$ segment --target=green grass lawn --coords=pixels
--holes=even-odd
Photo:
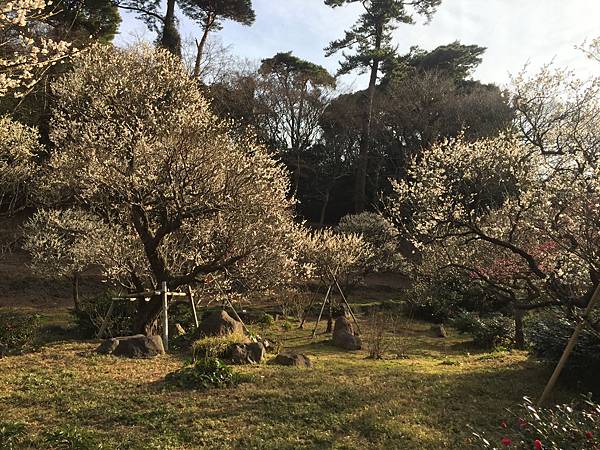
[[[469,347],[467,338],[450,331],[447,339],[429,337],[427,324],[413,322],[391,338],[390,356],[382,360],[368,360],[366,351],[342,352],[328,345],[321,333],[315,341],[310,340],[311,323],[303,330],[284,331],[277,322],[266,334],[310,356],[314,363],[314,369],[299,369],[266,365],[240,367],[235,370],[252,375],[252,380],[232,388],[197,391],[176,390],[163,382],[165,374],[180,368],[186,356],[173,354],[151,360],[130,360],[94,354],[96,342],[55,342],[34,353],[0,359],[0,448],[38,448],[97,448],[98,443],[109,449],[189,449],[196,448],[285,449],[314,448],[365,449],[369,448],[408,449],[469,448],[470,425],[477,429],[499,430],[499,422],[508,415],[503,410],[518,403],[523,395],[538,396],[548,376],[549,368],[529,359],[524,352],[482,353]],[[558,391],[558,397],[569,394]]]

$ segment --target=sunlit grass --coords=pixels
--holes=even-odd
[[[549,371],[522,352],[483,353],[471,349],[466,338],[451,332],[447,340],[429,337],[427,324],[412,323],[395,336],[390,355],[382,360],[366,360],[366,351],[344,353],[328,345],[322,333],[314,341],[310,339],[311,322],[302,329],[283,330],[278,322],[265,334],[308,355],[314,362],[314,369],[298,369],[266,365],[241,367],[237,370],[252,375],[252,381],[233,388],[198,391],[177,390],[163,383],[164,376],[182,365],[185,355],[169,355],[151,360],[129,360],[93,354],[96,342],[62,342],[50,344],[36,353],[0,359],[0,393],[1,423],[25,423],[31,447],[39,447],[56,431],[83,433],[81,439],[104,443],[104,448],[245,448],[276,449],[317,448],[396,448],[401,449],[468,448],[469,424],[476,428],[496,429],[505,409],[519,402],[523,395],[538,396]]]

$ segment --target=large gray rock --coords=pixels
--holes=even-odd
[[[141,334],[133,336],[119,337],[104,340],[96,350],[98,353],[133,358],[150,358],[165,353],[162,338],[156,335],[152,336],[147,336]]]
[[[284,352],[279,354],[269,362],[272,364],[286,366],[302,367],[309,368],[313,367],[312,363],[308,357],[304,355],[290,352]]]
[[[336,319],[333,332],[332,342],[334,346],[347,350],[357,350],[361,349],[361,341],[359,337],[355,335],[352,324],[346,317],[341,316]]]
[[[222,310],[213,312],[203,319],[198,328],[197,333],[198,337],[213,336],[227,336],[235,333],[244,334],[244,331],[242,323],[234,319],[225,311]]]
[[[249,343],[247,344],[234,344],[228,348],[225,354],[225,358],[235,364],[254,364],[262,362],[266,355],[266,349],[262,343]]]

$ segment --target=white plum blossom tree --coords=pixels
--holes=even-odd
[[[172,290],[188,285],[203,286],[217,281],[230,290],[261,289],[289,281],[295,268],[295,245],[299,230],[292,217],[294,201],[288,197],[288,180],[283,168],[251,137],[232,137],[229,123],[213,115],[198,83],[188,76],[179,60],[164,50],[141,46],[126,50],[102,46],[95,46],[74,57],[74,69],[53,85],[58,104],[51,125],[51,138],[56,147],[42,185],[48,205],[70,204],[69,221],[80,221],[97,226],[84,231],[94,239],[79,237],[74,240],[32,240],[33,251],[40,253],[39,260],[48,261],[58,248],[66,244],[68,257],[79,265],[82,261],[74,249],[81,238],[91,247],[83,258],[101,265],[107,277],[131,291],[155,290],[164,280]],[[161,308],[160,298],[153,298],[148,302],[139,299],[134,331],[150,333]],[[32,234],[40,236],[50,227],[55,213],[42,211],[32,220]],[[54,257],[55,265],[61,265],[62,258]]]
[[[441,142],[424,151],[411,165],[407,179],[393,183],[395,195],[387,204],[387,212],[422,253],[424,263],[419,270],[432,273],[444,270],[460,270],[474,281],[492,290],[514,308],[518,334],[522,332],[522,312],[528,309],[552,305],[561,306],[571,313],[586,305],[593,290],[600,280],[600,148],[598,144],[600,137],[600,80],[580,81],[565,72],[546,68],[532,80],[520,75],[515,79],[512,94],[514,107],[517,113],[515,131],[493,138],[470,143],[461,138]],[[522,333],[516,340],[522,344]]]

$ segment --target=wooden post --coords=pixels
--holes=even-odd
[[[312,335],[311,339],[315,337],[317,328],[323,313],[326,304],[330,294],[333,285],[329,285],[326,295],[323,301],[319,315],[312,333]]]
[[[193,293],[191,288],[188,284],[187,291],[188,289],[188,295],[190,300],[194,318],[196,328],[200,327],[199,326],[199,322],[195,303],[193,296]]]
[[[97,335],[97,338],[101,338],[105,331],[108,324],[109,319],[112,314],[114,306],[114,300],[112,300],[106,315],[102,323]]]
[[[169,344],[168,341],[169,336],[168,327],[168,304],[167,289],[167,285],[166,281],[163,281],[161,290],[162,304],[163,313],[162,316],[163,321],[162,332],[163,346],[164,344],[165,351],[168,351]]]
[[[332,274],[336,285],[340,294],[352,317],[357,328],[357,331],[360,336],[361,332],[360,327],[351,307],[346,298],[337,280],[336,276]]]
[[[596,288],[579,323],[577,325],[572,335],[567,344],[561,357],[538,402],[538,406],[542,406],[553,389],[558,379],[560,374],[566,363],[572,351],[576,344],[579,335],[585,326],[586,322],[592,311],[594,306],[600,297],[600,282]]]

